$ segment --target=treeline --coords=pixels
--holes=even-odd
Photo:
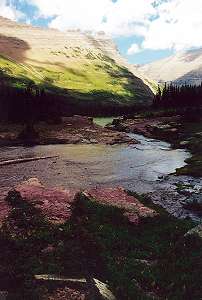
[[[65,91],[65,95],[62,94],[63,91],[50,91],[40,87],[32,83],[26,85],[24,88],[20,87],[14,87],[0,80],[0,120],[3,121],[17,123],[34,123],[38,121],[43,121],[56,123],[60,122],[62,116],[70,116],[75,114],[93,116],[117,116],[124,114],[135,113],[142,109],[142,106],[132,105],[124,105],[124,99],[120,98],[120,103],[114,99],[116,97],[112,94],[101,93],[90,94],[89,99],[82,100],[83,95],[75,94],[68,94],[68,91]]]
[[[87,101],[80,102],[78,107],[74,109],[74,114],[85,115],[93,117],[99,117],[116,116],[134,114],[142,111],[147,108],[141,105],[133,104],[127,105],[116,103],[105,102],[101,103],[102,102],[97,102],[96,99],[95,100]]]
[[[44,89],[32,84],[29,85],[25,88],[20,87],[20,88],[10,86],[1,82],[0,85],[0,117],[1,121],[18,122],[35,122],[39,120],[51,121],[56,122],[59,120],[62,113],[62,107],[60,103],[53,94],[47,93]]]
[[[159,85],[158,87],[158,91],[154,98],[153,103],[153,107],[155,108],[168,109],[172,108],[180,110],[181,109],[183,110],[187,108],[191,108],[196,109],[201,107],[202,105],[202,84],[198,86],[194,85],[186,85],[178,86],[171,83],[172,84],[165,84],[163,89],[161,89]]]

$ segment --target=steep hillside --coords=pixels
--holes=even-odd
[[[165,82],[172,81],[178,84],[188,83],[189,84],[200,84],[202,81],[202,49],[194,49],[196,50],[191,50],[184,52],[177,53],[176,55],[142,66],[139,69],[142,73],[150,77],[159,82]]]
[[[31,80],[46,87],[48,89],[54,92],[75,100],[75,103],[97,100],[103,103],[114,103],[127,105],[136,104],[149,104],[153,95],[148,82],[135,75],[135,70],[128,70],[128,65],[120,55],[113,41],[101,32],[95,35],[78,31],[72,31],[62,32],[52,29],[45,29],[17,23],[0,17],[0,75],[7,79],[14,85],[25,85]]]

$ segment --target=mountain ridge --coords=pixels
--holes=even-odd
[[[114,42],[107,36],[101,32],[91,35],[86,32],[82,32],[78,30],[71,30],[63,32],[56,29],[51,29],[36,27],[30,25],[22,24],[0,17],[0,71],[11,78],[15,77],[15,83],[19,77],[24,83],[27,79],[39,84],[45,84],[46,88],[50,88],[55,91],[74,98],[80,101],[93,99],[95,93],[100,102],[110,102],[127,105],[134,104],[146,104],[151,103],[153,95],[152,87],[156,84],[150,82],[131,66],[120,55]],[[107,100],[103,99],[106,95]]]
[[[152,78],[158,82],[173,82],[180,85],[184,83],[194,85],[200,85],[202,81],[202,48],[198,48],[200,49],[195,49],[184,51],[179,52],[173,55],[163,59],[155,61],[149,64],[143,65],[137,68],[143,73]]]

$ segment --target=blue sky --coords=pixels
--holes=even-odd
[[[202,41],[201,37],[202,27],[202,0],[194,0],[194,5],[192,0],[0,0],[0,15],[20,22],[24,22],[38,26],[52,27],[62,30],[77,28],[94,32],[97,31],[102,31],[111,36],[116,43],[122,55],[127,58],[129,62],[136,64],[142,64],[151,62],[168,56],[178,51],[183,51],[189,49],[202,47]]]
[[[133,44],[134,43],[140,45],[139,39],[135,37],[117,37],[113,39],[117,45],[120,52],[130,63],[135,64],[145,64],[170,56],[174,54],[174,50],[170,49],[159,50],[145,49],[142,51],[133,55],[128,55],[127,52],[130,47],[131,43]]]

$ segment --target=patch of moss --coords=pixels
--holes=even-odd
[[[188,140],[188,145],[186,146],[190,151],[192,153],[192,157],[186,160],[187,165],[183,168],[177,169],[177,175],[190,175],[196,177],[202,177],[202,126],[201,122],[197,123],[185,123],[183,126],[182,131],[182,135],[183,139]]]

